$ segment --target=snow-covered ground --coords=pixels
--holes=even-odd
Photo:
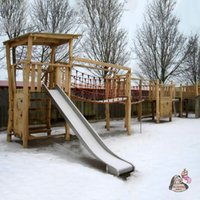
[[[48,143],[46,142],[32,145],[29,149],[23,149],[21,145],[16,139],[11,143],[6,143],[6,136],[5,132],[0,132],[0,199],[5,200],[87,200],[188,200],[200,200],[200,119],[189,118],[187,119],[173,118],[172,122],[165,122],[158,124],[153,123],[149,121],[143,121],[142,126],[142,134],[139,130],[139,125],[134,119],[132,122],[133,135],[127,136],[124,130],[122,121],[112,121],[112,127],[109,133],[103,128],[105,123],[101,122],[92,124],[109,148],[118,155],[131,162],[135,165],[136,169],[127,180],[122,179],[106,173],[103,165],[95,160],[83,147],[78,140],[74,140],[69,143],[65,142]],[[189,189],[184,192],[176,193],[168,189],[172,176],[179,174],[186,167],[192,180]],[[57,132],[62,132],[64,128],[57,128],[53,130]]]

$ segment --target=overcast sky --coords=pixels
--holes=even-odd
[[[175,9],[175,14],[180,20],[179,28],[181,32],[182,32],[187,35],[188,35],[192,33],[200,33],[200,4],[200,0],[177,0],[177,3]],[[134,38],[135,30],[136,30],[138,26],[140,26],[143,20],[143,16],[146,10],[146,8],[147,4],[152,2],[154,0],[127,0],[126,11],[123,20],[124,27],[128,30],[129,34],[129,37]]]
[[[180,31],[187,35],[191,34],[192,33],[199,33],[200,35],[200,21],[199,23],[200,15],[200,0],[177,0],[175,11],[176,16],[180,19],[180,23],[179,27]],[[124,16],[122,20],[122,26],[128,31],[129,35],[129,43],[131,47],[132,43],[132,42],[134,38],[136,29],[142,24],[143,20],[143,16],[145,12],[147,4],[152,2],[154,0],[127,0],[126,9]],[[0,79],[7,79],[7,74],[6,70],[4,70],[0,69]],[[71,5],[75,6],[77,1],[75,0],[70,0],[71,4]],[[130,66],[134,65],[136,65],[131,62]]]

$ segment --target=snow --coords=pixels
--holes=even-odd
[[[0,189],[1,199],[6,200],[53,200],[57,199],[62,200],[100,200],[104,199],[109,200],[127,200],[131,199],[142,200],[175,200],[200,199],[199,187],[200,183],[200,136],[199,132],[200,126],[200,120],[192,117],[187,119],[183,118],[173,118],[172,122],[163,121],[162,123],[156,124],[148,120],[142,121],[142,133],[140,133],[140,127],[138,122],[134,118],[132,121],[132,135],[128,137],[123,128],[123,121],[111,121],[111,131],[107,132],[104,128],[105,122],[91,123],[108,147],[115,153],[125,159],[135,164],[136,170],[125,180],[106,173],[104,166],[95,160],[85,149],[77,139],[70,142],[57,141],[53,143],[41,141],[32,145],[27,149],[23,149],[18,139],[14,138],[12,143],[6,143],[6,132],[0,132]],[[180,174],[185,167],[187,169],[192,180],[188,190],[180,193],[176,193],[168,189],[172,177],[177,174]],[[62,128],[54,128],[55,132],[61,133],[65,130]]]

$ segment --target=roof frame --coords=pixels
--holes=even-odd
[[[19,36],[19,37],[8,40],[2,43],[5,45],[9,45],[11,47],[9,48],[20,46],[27,46],[28,44],[28,40],[31,36],[32,40],[32,44],[34,45],[49,46],[51,47],[54,46],[58,46],[69,43],[70,41],[74,39],[78,39],[81,35],[75,34],[67,34],[49,33],[27,33],[27,34]]]

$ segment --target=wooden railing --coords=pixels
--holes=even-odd
[[[21,72],[18,78],[21,83],[22,81],[22,86],[24,87],[26,83],[25,79],[28,67],[28,75],[29,73],[28,79],[28,83],[29,91],[32,92],[41,92],[42,86],[42,82],[44,82],[47,86],[47,87],[51,88],[55,87],[56,84],[63,88],[64,89],[67,87],[68,83],[68,76],[69,70],[67,70],[69,67],[68,63],[65,64],[61,63],[53,63],[55,64],[49,63],[31,62],[29,63],[25,61],[16,64],[11,67],[14,67],[16,72],[15,73]],[[17,82],[17,81],[18,80],[14,81]]]

